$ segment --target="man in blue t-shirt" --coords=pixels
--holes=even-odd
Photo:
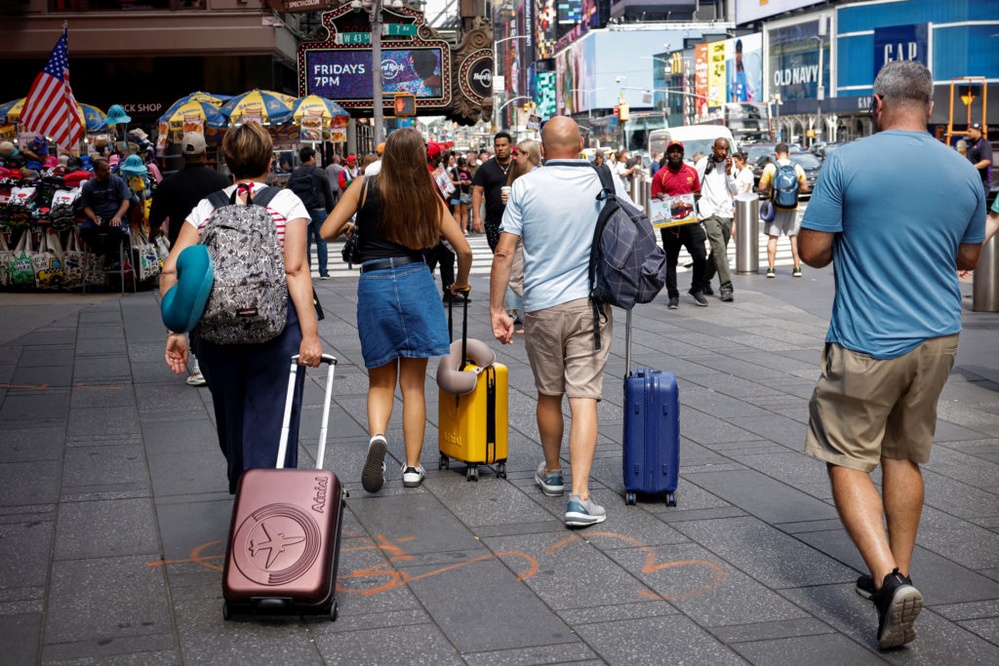
[[[798,245],[801,258],[812,267],[835,266],[836,294],[819,377],[812,399],[805,452],[827,462],[836,510],[872,574],[857,580],[857,592],[873,600],[879,613],[878,642],[881,649],[901,646],[915,638],[913,623],[924,602],[908,575],[923,502],[923,483],[919,465],[928,461],[936,424],[936,404],[956,357],[962,310],[957,271],[975,268],[984,238],[985,201],[978,174],[968,161],[930,136],[925,129],[932,110],[933,82],[928,68],[912,60],[885,64],[874,81],[871,117],[878,134],[839,149],[827,159],[804,217]],[[882,495],[869,476],[880,461],[882,468]]]

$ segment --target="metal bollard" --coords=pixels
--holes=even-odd
[[[736,253],[736,273],[759,273],[759,196],[754,193],[743,193],[735,197]]]
[[[999,312],[999,246],[999,233],[984,244],[980,254],[978,263],[973,273],[973,287],[972,310],[976,312]]]

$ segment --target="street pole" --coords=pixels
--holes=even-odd
[[[822,131],[822,114],[821,107],[824,96],[823,76],[824,62],[824,55],[823,40],[826,34],[826,20],[825,16],[820,16],[818,24],[818,69],[816,99],[816,121],[815,138],[814,143],[821,141]]]
[[[374,0],[371,12],[371,48],[373,64],[373,76],[372,83],[374,108],[373,112],[372,151],[383,139],[384,124],[383,109],[383,88],[381,47],[382,13],[383,0]]]

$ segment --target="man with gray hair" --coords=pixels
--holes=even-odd
[[[979,174],[965,158],[933,138],[925,129],[932,112],[933,79],[928,69],[913,60],[886,63],[874,82],[870,117],[878,133],[838,149],[825,162],[803,220],[799,240],[800,258],[817,269],[833,262],[836,292],[817,385],[812,396],[805,452],[826,462],[839,517],[872,574],[858,578],[857,593],[874,601],[879,619],[877,638],[880,649],[898,647],[915,639],[913,624],[924,602],[909,576],[924,495],[920,464],[928,462],[935,429],[937,401],[955,360],[961,326],[961,296],[956,269],[974,269],[985,237],[985,201]],[[869,477],[880,462],[882,469],[881,493]]]
[[[610,344],[594,349],[594,311],[589,299],[588,265],[597,220],[604,203],[596,199],[602,188],[598,174],[586,159],[577,159],[584,146],[577,123],[565,116],[555,116],[542,129],[542,151],[547,164],[515,180],[502,217],[490,280],[490,313],[494,336],[504,344],[512,344],[514,325],[503,304],[510,276],[510,269],[518,240],[523,239],[524,273],[523,305],[526,349],[538,392],[537,421],[544,457],[536,471],[535,482],[546,496],[562,496],[565,490],[560,461],[561,441],[564,433],[563,396],[567,396],[572,417],[569,438],[569,454],[572,477],[564,521],[568,527],[583,527],[603,522],[607,513],[590,495],[588,484],[598,436],[597,404],[602,397],[603,376]],[[611,310],[605,305],[598,325],[602,339],[611,339]],[[628,201],[623,181],[614,177],[615,194]]]

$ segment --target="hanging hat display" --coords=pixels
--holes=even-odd
[[[140,176],[148,174],[148,170],[139,155],[131,155],[120,164],[119,171],[123,174],[130,176]]]
[[[122,105],[112,105],[109,109],[106,120],[106,124],[111,125],[126,124],[131,122],[131,118],[126,113]]]

